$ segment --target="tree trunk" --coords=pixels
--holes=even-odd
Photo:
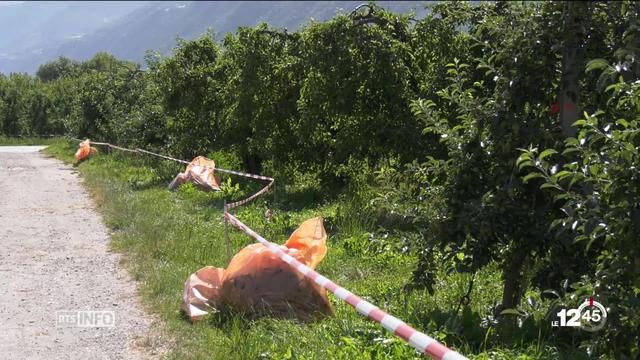
[[[580,76],[584,70],[584,61],[581,55],[581,46],[583,42],[584,36],[583,18],[586,14],[588,10],[588,4],[581,2],[577,2],[569,1],[564,4],[564,39],[562,59],[562,78],[560,86],[559,101],[561,125],[565,136],[575,136],[577,130],[571,125],[581,117],[581,111],[579,106],[580,96],[580,89],[579,84]]]
[[[518,307],[523,291],[523,273],[522,275],[523,266],[527,256],[526,252],[520,249],[516,249],[513,253],[511,253],[503,269],[503,279],[504,283],[502,303],[501,309],[506,309]]]

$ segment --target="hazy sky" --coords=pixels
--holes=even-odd
[[[0,1],[0,7],[3,6],[8,6],[22,3],[25,1]]]

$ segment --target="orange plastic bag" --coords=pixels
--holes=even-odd
[[[215,166],[215,162],[203,156],[198,156],[192,160],[187,167],[184,173],[179,173],[170,184],[169,188],[173,190],[182,184],[190,181],[199,188],[206,191],[213,191],[211,190],[220,191],[219,181],[215,176],[214,172]]]
[[[75,154],[75,157],[76,161],[81,161],[89,157],[97,152],[96,148],[90,146],[90,141],[91,140],[87,139],[86,140],[81,142],[78,149]]]
[[[267,315],[282,317],[293,317],[303,320],[308,320],[321,316],[333,314],[333,309],[327,297],[326,290],[307,278],[267,249],[264,245],[257,243],[245,247],[233,257],[227,269],[206,267],[191,275],[186,281],[183,296],[182,308],[193,322],[202,318],[212,308],[228,307],[260,316]],[[292,234],[287,242],[281,246],[282,250],[307,266],[314,268],[321,262],[327,252],[325,231],[322,218],[318,217],[306,221]]]

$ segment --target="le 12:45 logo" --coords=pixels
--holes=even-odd
[[[597,331],[603,328],[607,321],[607,312],[605,307],[591,298],[584,302],[576,309],[562,309],[557,314],[559,320],[552,321],[551,324],[554,327],[578,327],[586,331],[593,332]]]

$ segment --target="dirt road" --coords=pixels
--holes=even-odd
[[[0,146],[0,359],[136,359],[157,357],[140,347],[149,340],[150,318],[143,313],[136,297],[136,286],[119,264],[119,255],[109,251],[109,235],[73,168],[38,152],[42,147]],[[84,313],[77,319],[77,312],[88,310],[101,312]]]

